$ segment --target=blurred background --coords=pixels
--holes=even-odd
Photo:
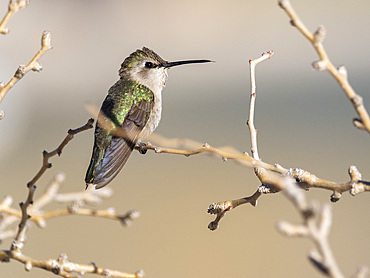
[[[39,73],[30,72],[7,94],[0,106],[6,116],[0,123],[0,199],[10,194],[14,199],[14,208],[27,197],[26,184],[41,167],[43,149],[53,151],[64,138],[68,129],[84,125],[90,116],[84,108],[85,104],[100,106],[108,90],[118,79],[118,70],[124,58],[137,49],[146,46],[154,50],[166,60],[210,59],[217,63],[182,66],[170,70],[167,85],[163,92],[163,115],[156,133],[169,138],[187,138],[216,146],[231,145],[242,152],[250,150],[249,132],[245,123],[248,117],[250,84],[248,60],[260,57],[263,51],[274,50],[273,58],[257,66],[257,98],[255,120],[260,155],[265,162],[303,168],[322,178],[340,182],[348,181],[347,168],[355,164],[366,180],[370,180],[369,134],[354,127],[351,120],[357,116],[341,89],[328,73],[313,71],[309,65],[318,58],[312,47],[298,31],[290,26],[288,18],[276,1],[213,1],[209,0],[185,1],[74,1],[40,0],[31,2],[29,6],[15,15],[9,23],[10,34],[0,36],[0,80],[7,82],[20,64],[27,64],[39,49],[42,31],[51,30],[53,48],[40,59],[43,70]],[[24,251],[26,255],[43,260],[56,257],[64,251],[72,262],[87,264],[93,261],[99,266],[129,272],[145,269],[146,277],[321,277],[305,256],[314,245],[306,239],[286,238],[277,233],[274,226],[280,219],[300,223],[297,212],[282,194],[261,196],[257,207],[244,205],[227,214],[216,231],[212,232],[206,226],[215,218],[206,212],[210,203],[252,195],[260,184],[251,169],[201,155],[186,157],[149,152],[144,156],[135,151],[119,175],[110,185],[115,194],[96,208],[115,207],[120,214],[133,208],[142,214],[129,229],[114,221],[89,217],[73,216],[49,220],[45,229],[34,227],[28,232]],[[346,66],[351,84],[364,99],[365,106],[370,110],[369,73],[370,52],[370,32],[364,32],[369,26],[370,1],[295,1],[291,3],[311,31],[322,24],[328,29],[324,44],[333,64]],[[361,264],[370,265],[369,220],[369,194],[363,194],[353,197],[346,192],[338,203],[332,204],[334,214],[330,242],[337,261],[346,277],[352,275]],[[84,190],[84,178],[92,150],[93,130],[77,135],[60,156],[51,159],[53,166],[37,183],[36,199],[56,173],[64,172],[67,177],[61,192],[71,192]],[[53,275],[38,268],[27,273],[19,262],[0,265],[1,277],[49,277]],[[314,189],[306,193],[307,199],[328,203],[331,192]],[[2,0],[0,4],[0,17],[6,14],[8,1]],[[10,244],[9,240],[1,243],[1,249],[8,249]]]

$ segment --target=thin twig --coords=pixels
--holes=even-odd
[[[30,221],[35,223],[41,228],[45,228],[47,219],[63,216],[74,215],[98,217],[115,220],[117,220],[125,226],[130,225],[131,222],[139,216],[139,212],[132,210],[122,214],[118,214],[113,207],[101,210],[84,208],[85,205],[94,205],[100,203],[104,198],[108,198],[113,194],[111,188],[105,188],[101,190],[97,190],[89,189],[78,192],[63,193],[59,193],[59,190],[65,178],[65,174],[59,173],[54,178],[49,184],[45,192],[37,199],[33,203],[33,205],[28,207],[27,213],[30,217],[21,220],[23,224],[28,219]],[[21,210],[18,210],[11,207],[12,203],[12,200],[8,195],[0,204],[1,223],[0,230],[0,240],[10,237],[14,235],[9,228],[14,222],[21,219],[26,214],[21,211],[26,208],[23,205]],[[44,211],[44,207],[49,204],[55,202],[67,204],[64,208],[48,211]]]
[[[322,43],[325,37],[326,31],[324,26],[319,26],[315,33],[311,33],[300,19],[291,5],[289,0],[280,0],[279,5],[287,14],[291,20],[290,22],[292,26],[296,27],[309,41],[313,46],[317,53],[320,59],[312,64],[313,68],[319,70],[327,70],[333,77],[341,87],[352,104],[355,110],[360,118],[353,120],[355,126],[370,133],[370,117],[363,103],[362,97],[357,94],[349,83],[347,72],[344,66],[337,68],[331,62],[326,52]]]
[[[79,215],[85,215],[103,217],[118,220],[124,225],[128,225],[132,220],[138,216],[138,212],[130,211],[122,215],[118,215],[112,207],[105,210],[96,210],[81,208],[84,204],[98,201],[103,197],[109,195],[110,189],[104,190],[89,190],[79,193],[59,194],[58,192],[60,185],[64,179],[64,175],[60,174],[56,176],[42,196],[34,202],[33,198],[36,187],[34,184],[51,165],[48,161],[48,158],[57,154],[60,155],[63,149],[73,137],[74,135],[91,128],[94,120],[90,119],[84,126],[73,130],[69,130],[68,134],[59,147],[50,153],[44,152],[43,166],[33,179],[27,185],[29,191],[28,196],[25,202],[20,204],[20,212],[10,208],[12,201],[11,197],[6,197],[0,204],[0,213],[5,214],[12,220],[7,222],[7,217],[2,215],[1,228],[5,228],[3,223],[12,223],[14,218],[21,219],[18,226],[18,230],[9,250],[0,250],[0,262],[10,262],[10,260],[16,260],[24,264],[27,271],[29,271],[34,267],[44,269],[62,277],[79,277],[87,273],[95,274],[103,276],[131,278],[136,277],[136,278],[144,276],[142,269],[134,274],[99,267],[94,263],[87,265],[70,262],[65,254],[61,254],[57,260],[50,259],[45,261],[34,259],[23,254],[22,251],[25,239],[26,227],[30,220],[34,221],[41,227],[45,227],[48,218],[74,214]],[[68,208],[56,210],[49,212],[42,212],[42,207],[53,201],[73,202]],[[72,276],[71,273],[76,273],[80,276]],[[32,203],[35,206],[31,207]]]
[[[247,123],[250,132],[251,148],[251,153],[254,161],[259,162],[260,158],[258,153],[257,138],[257,130],[254,124],[254,116],[256,97],[256,89],[255,72],[255,68],[257,64],[271,58],[274,52],[272,50],[270,51],[264,52],[260,58],[252,60],[249,60],[250,68],[251,91],[250,92],[250,102],[249,117]],[[261,186],[252,196],[223,202],[214,203],[210,205],[208,209],[208,213],[212,214],[216,214],[216,219],[209,224],[208,227],[212,231],[217,229],[219,225],[219,222],[224,215],[230,210],[235,208],[240,205],[248,203],[256,207],[258,198],[260,197],[262,193],[266,193],[269,191],[263,190]],[[270,178],[266,170],[258,165],[254,165],[253,168],[255,173],[265,187],[267,186],[267,179],[270,180]]]
[[[344,276],[341,272],[332,252],[328,239],[330,229],[332,222],[332,215],[331,208],[328,204],[322,205],[316,202],[308,203],[303,192],[296,185],[293,179],[289,178],[276,179],[276,185],[281,188],[284,194],[293,204],[300,213],[303,220],[302,224],[295,225],[284,221],[278,223],[277,226],[278,231],[284,235],[291,237],[303,236],[309,238],[316,245],[316,250],[311,250],[308,255],[308,258],[321,273],[328,277],[343,278]]]
[[[29,0],[10,0],[9,3],[8,7],[8,11],[6,15],[5,15],[3,19],[0,23],[0,33],[3,34],[7,34],[9,33],[9,29],[5,26],[7,23],[15,13],[24,8],[29,4]]]
[[[87,123],[83,126],[79,128],[72,130],[68,130],[68,134],[63,141],[56,149],[51,152],[43,151],[43,163],[40,170],[39,171],[32,180],[27,183],[27,186],[30,187],[34,185],[37,181],[44,173],[47,169],[52,167],[52,164],[48,161],[50,157],[57,155],[61,155],[63,149],[73,138],[76,134],[89,129],[93,128],[93,124],[94,120],[93,119],[89,119]]]
[[[255,109],[256,93],[255,69],[255,66],[259,63],[271,58],[274,52],[272,50],[270,51],[264,52],[260,58],[252,60],[249,60],[250,68],[251,91],[250,94],[250,103],[249,118],[247,122],[248,128],[249,126],[251,141],[251,153],[254,159],[259,160],[260,158],[258,153],[257,142],[257,130],[254,125],[254,113]]]
[[[235,208],[240,205],[244,204],[249,203],[253,206],[256,206],[258,198],[260,197],[262,193],[258,190],[253,194],[253,195],[235,200],[220,202],[211,204],[208,209],[207,212],[211,214],[215,214],[217,215],[215,220],[211,222],[208,226],[209,229],[213,231],[217,229],[219,225],[219,223],[221,219],[226,213],[227,212]]]
[[[34,71],[38,71],[38,72],[42,70],[42,66],[38,63],[39,58],[48,50],[51,49],[51,33],[48,31],[44,31],[42,35],[41,42],[41,48],[32,59],[26,66],[22,65],[19,66],[14,75],[10,80],[5,86],[0,86],[0,104],[3,99],[8,91],[21,79],[22,79],[25,74],[31,70]]]
[[[25,202],[24,203],[22,202],[19,204],[21,209],[22,214],[21,215],[21,220],[18,226],[18,231],[16,236],[11,245],[10,249],[11,253],[20,253],[23,247],[23,246],[25,239],[26,227],[27,221],[30,217],[30,216],[27,212],[28,207],[33,204],[33,196],[36,189],[36,186],[32,186],[28,188],[29,190],[28,196]]]
[[[278,164],[269,164],[265,162],[256,160],[248,155],[247,153],[239,154],[227,150],[231,147],[221,148],[216,148],[204,143],[203,147],[199,142],[196,144],[202,146],[199,148],[190,150],[186,149],[176,149],[176,147],[186,147],[186,140],[182,139],[164,139],[165,142],[170,140],[173,148],[165,148],[153,145],[149,143],[141,148],[145,150],[151,150],[157,153],[165,153],[189,156],[204,153],[216,155],[222,158],[223,161],[231,159],[236,161],[241,165],[249,167],[259,167],[265,170],[293,177],[297,180],[299,186],[304,189],[315,188],[319,188],[334,191],[330,200],[334,202],[339,200],[343,192],[349,191],[351,195],[355,196],[356,194],[370,191],[370,182],[368,181],[362,180],[361,174],[355,166],[350,166],[348,172],[351,179],[347,182],[340,183],[319,178],[305,170],[297,168],[291,168],[287,169]],[[150,137],[149,139],[156,139],[157,144],[162,144],[162,137],[158,135],[154,135],[157,137]],[[269,179],[268,176],[262,176],[265,172],[260,173],[262,183],[268,183]],[[192,147],[195,141],[190,141]],[[138,150],[140,148],[134,148]]]
[[[33,204],[33,196],[36,189],[35,183],[42,175],[46,170],[46,169],[51,167],[51,163],[48,163],[48,158],[56,154],[60,154],[64,146],[73,138],[73,134],[77,134],[79,132],[92,128],[93,119],[90,119],[84,126],[75,130],[69,130],[67,136],[60,146],[56,150],[51,153],[44,152],[44,162],[42,167],[33,179],[27,184],[28,190],[28,196],[25,202],[20,203],[21,212],[22,212],[21,216],[21,220],[18,227],[18,231],[15,238],[12,243],[10,250],[10,254],[17,254],[21,252],[25,238],[26,229],[27,221],[31,217],[27,212],[28,207]]]
[[[5,262],[9,262],[10,259],[16,260],[20,262],[25,265],[25,270],[28,271],[32,270],[32,268],[38,268],[46,270],[51,272],[59,276],[69,278],[76,277],[76,278],[87,273],[108,277],[131,278],[139,278],[144,276],[144,272],[141,270],[137,271],[135,274],[127,273],[115,270],[99,267],[95,263],[91,263],[87,265],[83,264],[74,263],[69,261],[67,255],[64,253],[60,254],[57,259],[49,259],[44,261],[35,259],[24,255],[20,252],[16,253],[5,250],[0,250],[0,261]],[[80,276],[72,276],[71,273],[76,273]]]
[[[92,128],[94,120],[90,118],[87,123],[83,126],[74,130],[69,130],[67,136],[57,149],[50,153],[43,151],[44,160],[43,158],[43,164],[40,170],[36,175],[31,181],[27,183],[28,191],[28,196],[25,203],[20,203],[20,207],[22,212],[21,220],[19,224],[19,229],[10,249],[12,253],[17,253],[21,252],[25,238],[27,220],[31,217],[27,212],[28,207],[33,203],[33,196],[36,189],[35,183],[42,175],[46,170],[51,167],[51,163],[48,162],[48,158],[57,154],[60,155],[62,150],[69,141],[73,139],[73,135],[88,129]]]

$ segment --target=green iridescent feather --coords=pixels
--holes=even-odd
[[[114,136],[102,128],[98,123],[95,130],[95,139],[92,157],[88,170],[86,174],[85,183],[91,183],[98,184],[99,187],[104,185],[113,179],[126,162],[137,140],[137,137],[148,121],[155,97],[149,88],[134,81],[124,80],[120,79],[111,87],[107,96],[102,105],[101,110],[107,118],[111,120],[116,125],[129,131],[130,138],[119,138]]]

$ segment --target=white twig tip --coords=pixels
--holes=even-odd
[[[135,273],[136,277],[141,278],[145,276],[144,270],[140,269],[142,270],[139,270]]]
[[[24,8],[29,4],[29,0],[11,0],[9,3],[9,10],[14,10],[12,11],[16,12]]]
[[[291,6],[289,1],[287,0],[279,0],[279,1],[278,3],[281,8],[286,9],[291,7],[289,6]]]
[[[47,30],[43,32],[41,42],[41,47],[43,48],[50,49],[51,47],[51,35],[50,31],[47,31]]]

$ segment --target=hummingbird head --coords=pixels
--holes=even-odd
[[[124,60],[119,71],[119,76],[126,79],[133,80],[147,87],[153,91],[161,91],[166,84],[167,76],[167,70],[174,66],[185,64],[195,63],[199,63],[212,62],[209,60],[193,60],[170,62],[164,60],[157,54],[153,51],[143,46],[142,50],[137,50]]]

